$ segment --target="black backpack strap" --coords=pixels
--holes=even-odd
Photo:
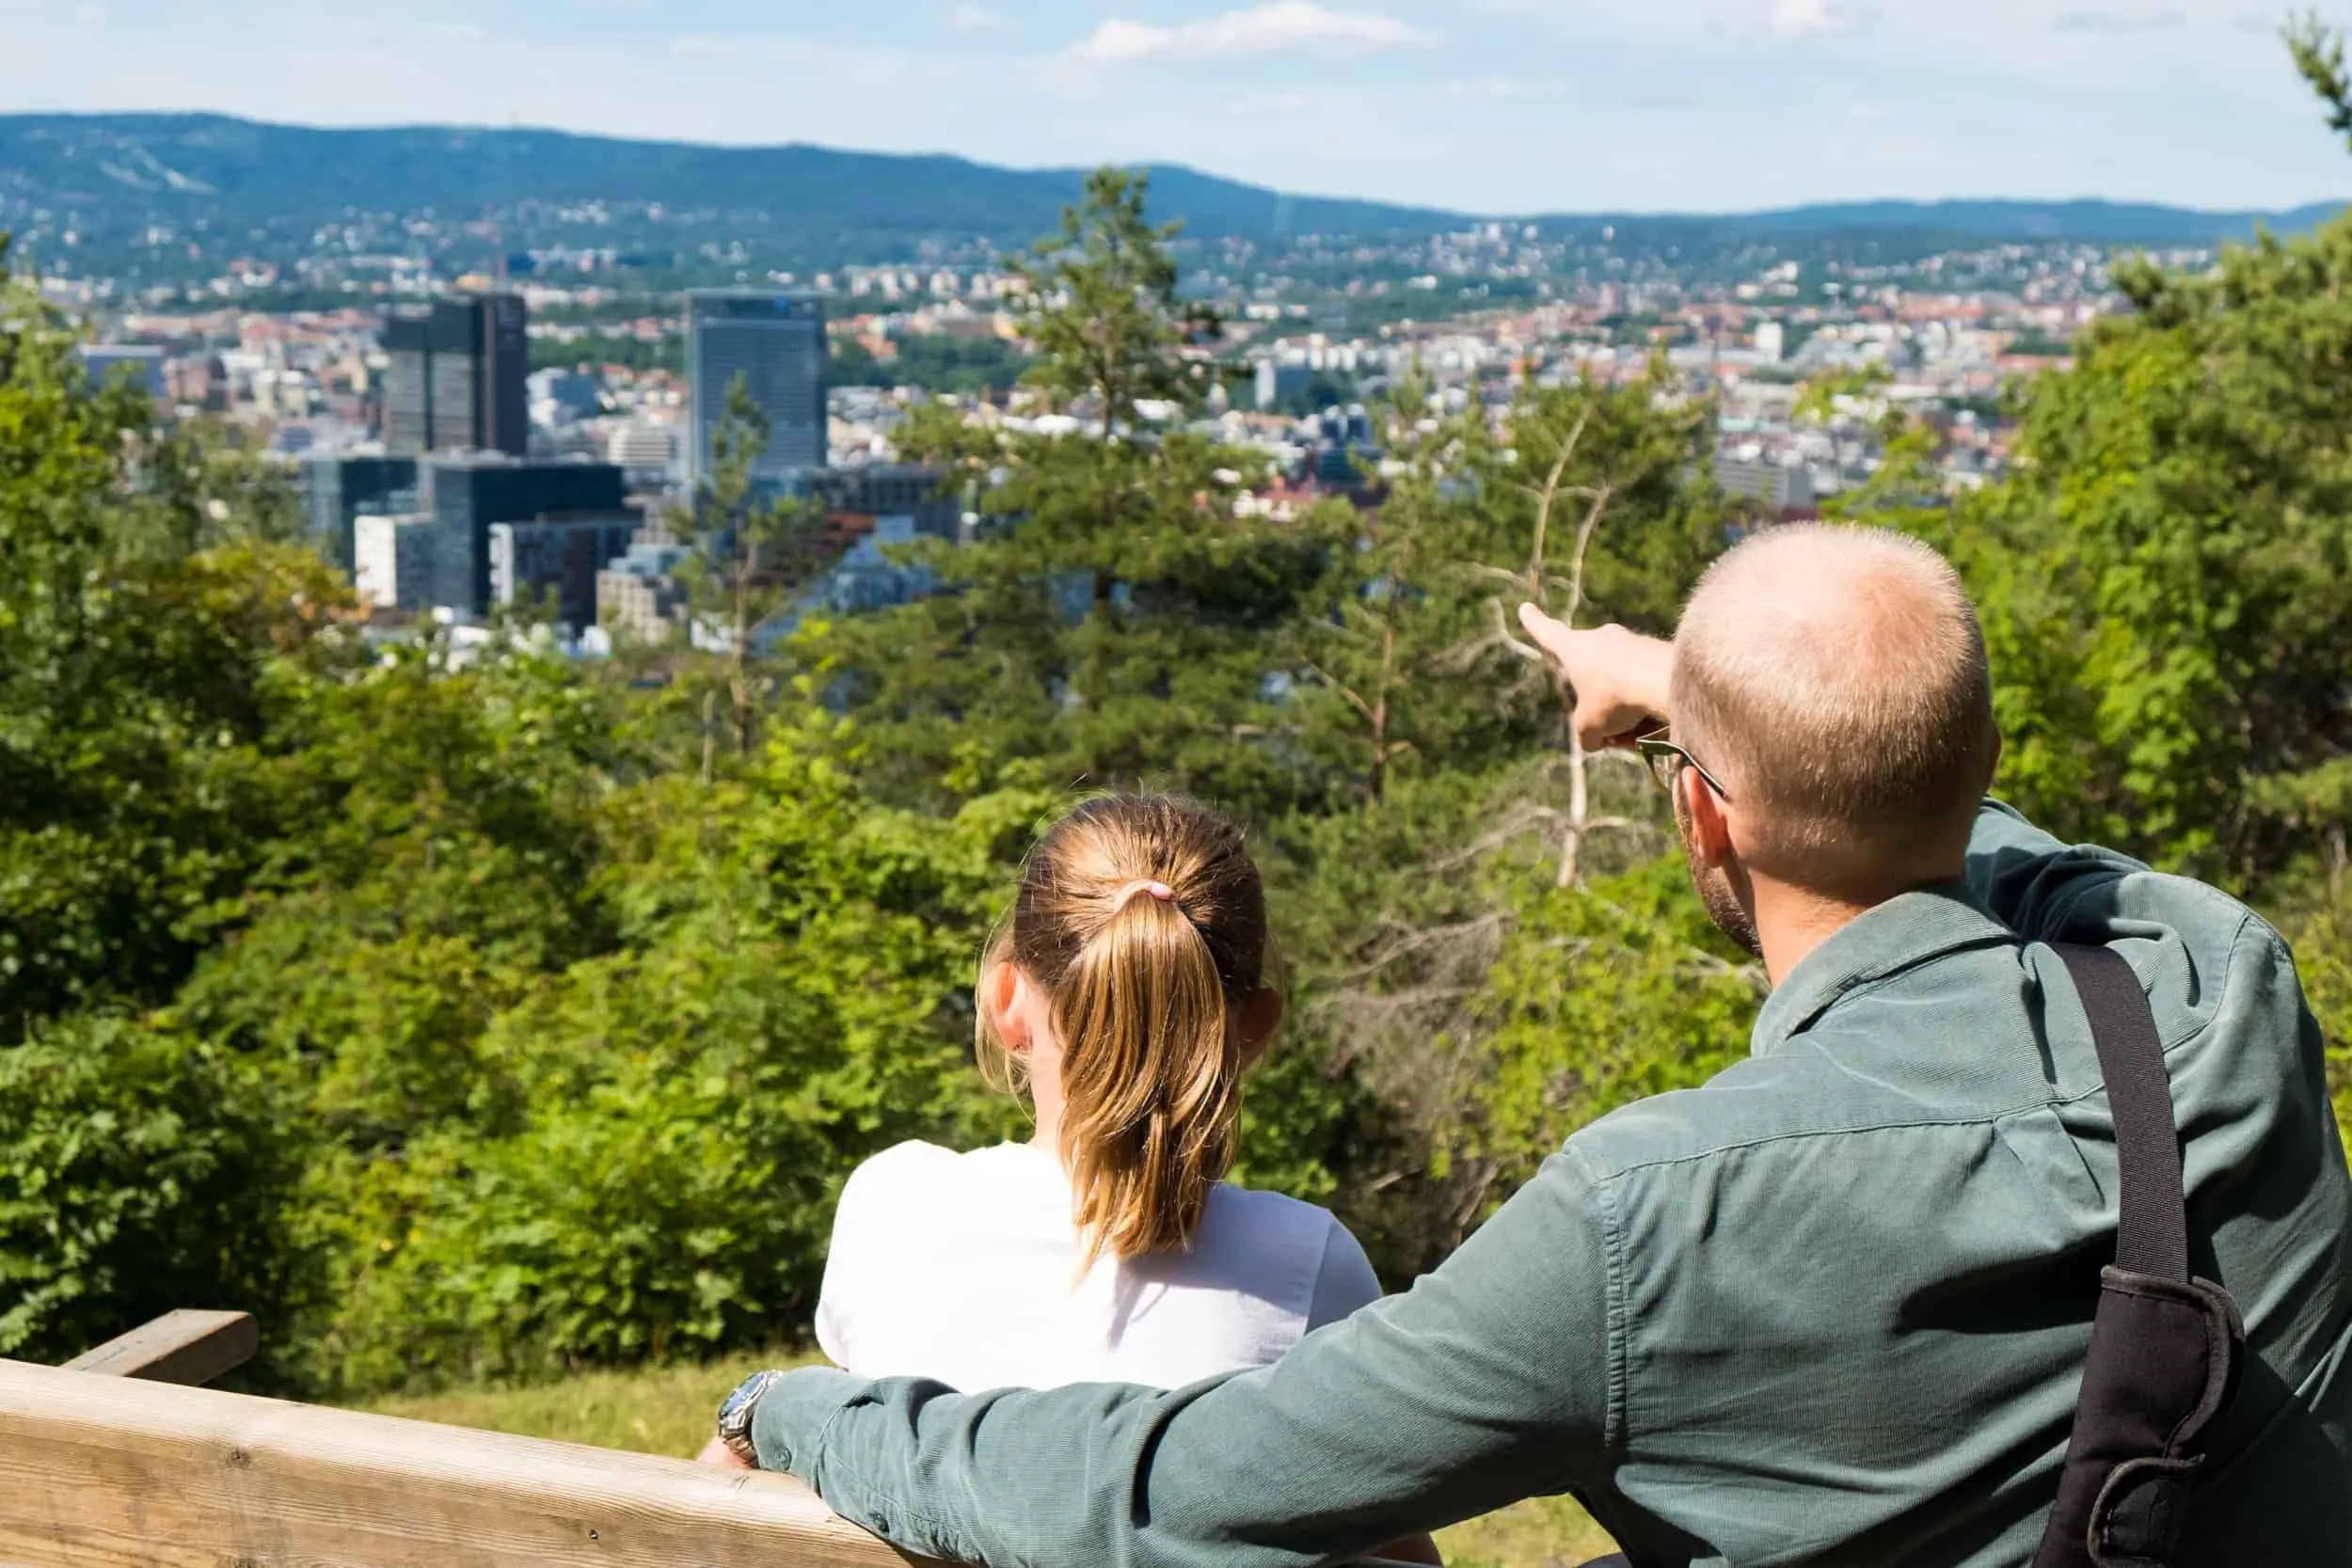
[[[2150,1004],[2128,962],[2106,948],[2058,945],[2089,1020],[2112,1113],[2120,1182],[2116,1262],[2106,1268],[2058,1497],[2033,1568],[2172,1568],[2206,1434],[2234,1392],[2244,1338],[2238,1313],[2226,1291],[2190,1275],[2181,1155],[2166,1063]]]

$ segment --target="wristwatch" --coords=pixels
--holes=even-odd
[[[781,1370],[771,1370],[755,1373],[740,1384],[722,1402],[717,1419],[717,1435],[726,1448],[748,1465],[757,1468],[759,1462],[751,1433],[751,1422],[759,1399],[771,1386],[785,1375]]]

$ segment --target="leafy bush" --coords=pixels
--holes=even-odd
[[[277,1222],[296,1177],[298,1153],[277,1106],[245,1068],[183,1037],[120,1017],[88,1016],[41,1029],[33,1040],[0,1053],[0,1355],[60,1361],[166,1311],[184,1307],[252,1309],[267,1317],[304,1293],[306,1264]]]
[[[711,789],[670,780],[614,797],[604,883],[616,899],[620,946],[505,992],[480,1022],[450,1017],[447,992],[430,982],[366,991],[396,1015],[407,996],[456,1054],[394,1149],[377,1135],[348,1137],[319,1168],[306,1208],[339,1271],[333,1307],[304,1331],[309,1375],[335,1386],[372,1387],[453,1375],[501,1375],[778,1340],[805,1328],[840,1180],[866,1155],[910,1136],[979,1137],[1005,1126],[1010,1108],[984,1096],[968,1067],[969,1013],[957,1007],[1019,828],[1039,809],[1035,797],[984,799],[943,825],[862,806],[803,734],[785,734],[748,779]],[[343,1048],[387,1069],[420,1058],[393,1017]],[[317,1076],[320,1094],[346,1077],[339,1061]]]

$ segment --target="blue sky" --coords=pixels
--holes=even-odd
[[[1373,197],[1486,212],[1731,211],[1824,199],[1973,196],[2143,198],[2227,207],[2273,207],[2352,194],[2352,157],[2321,126],[2276,37],[2286,8],[2223,0],[894,0],[885,5],[733,0],[413,0],[287,5],[276,0],[0,0],[0,109],[204,108],[306,123],[514,122],[633,135],[946,151],[1018,166],[1171,160],[1300,192]]]

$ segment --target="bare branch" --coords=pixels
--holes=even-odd
[[[1310,663],[1306,667],[1307,672],[1345,701],[1368,722],[1378,722],[1371,705],[1354,691],[1340,683],[1318,666]]]
[[[1557,810],[1530,801],[1522,801],[1516,804],[1492,830],[1478,839],[1429,862],[1432,872],[1451,871],[1482,858],[1514,840],[1565,820],[1565,815]]]
[[[1591,505],[1580,527],[1569,578],[1569,597],[1564,620],[1571,626],[1582,607],[1584,576],[1587,554],[1593,538],[1611,500],[1612,487],[1605,484],[1591,491]]]
[[[1337,977],[1343,981],[1364,979],[1407,957],[1474,939],[1482,940],[1500,935],[1505,917],[1500,912],[1492,912],[1473,919],[1408,932],[1372,954],[1362,965]]]
[[[1538,503],[1529,574],[1532,595],[1541,604],[1546,538],[1550,511],[1557,495],[1561,480],[1579,445],[1591,417],[1589,409],[1581,413],[1577,423],[1562,449],[1536,498]]]

